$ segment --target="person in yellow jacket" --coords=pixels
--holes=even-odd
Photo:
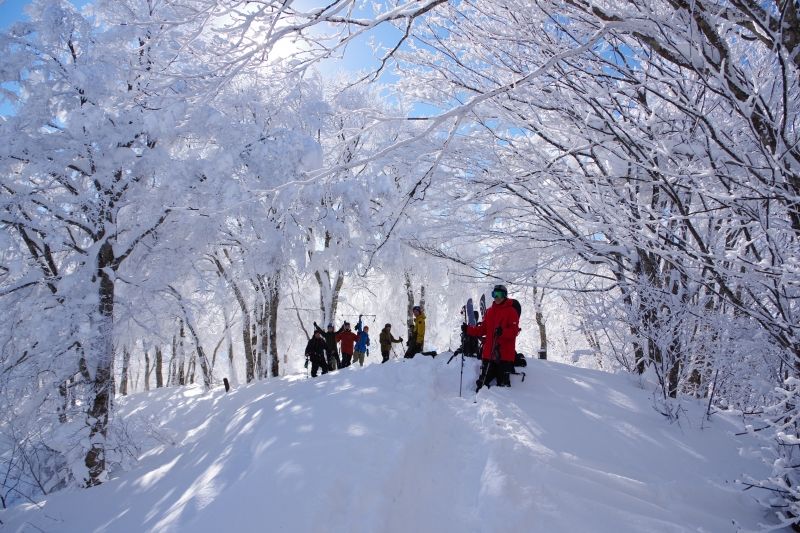
[[[426,317],[420,306],[414,306],[412,312],[414,319],[414,323],[412,327],[412,334],[409,339],[408,344],[408,348],[405,354],[404,358],[412,358],[418,353],[422,352],[424,344],[425,330],[425,321]]]

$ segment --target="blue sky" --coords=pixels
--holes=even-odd
[[[32,2],[30,0],[0,0],[0,29],[5,29],[15,22],[27,18],[24,11],[24,7]],[[79,6],[85,5],[90,0],[71,0],[74,5]]]
[[[24,16],[23,7],[28,4],[31,0],[0,0],[0,28],[4,29],[11,25],[15,21],[19,20]]]

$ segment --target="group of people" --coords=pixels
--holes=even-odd
[[[493,303],[486,311],[482,321],[473,326],[462,324],[462,330],[466,339],[475,338],[482,342],[481,355],[482,364],[479,380],[475,383],[478,389],[494,380],[498,386],[510,386],[510,375],[513,371],[516,354],[516,338],[520,331],[521,306],[517,300],[508,298],[507,288],[503,285],[496,285],[491,292]],[[361,315],[354,332],[346,321],[338,331],[334,331],[333,324],[328,324],[325,332],[314,322],[315,331],[306,348],[307,365],[311,361],[311,376],[316,377],[319,370],[324,374],[329,371],[347,367],[356,361],[362,367],[370,345],[369,327],[362,324]],[[414,319],[404,358],[411,358],[423,351],[425,332],[425,315],[420,306],[414,306],[412,312]],[[380,333],[379,340],[383,364],[388,361],[393,344],[403,342],[403,337],[395,338],[391,332],[391,324],[387,323]]]
[[[305,349],[306,365],[311,364],[311,376],[315,378],[320,370],[324,374],[330,371],[348,367],[356,361],[362,367],[370,349],[369,326],[363,324],[362,316],[360,316],[354,332],[349,322],[345,321],[337,332],[332,323],[328,324],[326,330],[321,329],[318,324],[314,321],[314,332]],[[415,306],[412,312],[414,320],[411,330],[412,335],[408,342],[408,347],[404,357],[409,358],[421,351],[424,344],[425,326],[425,316],[420,306]],[[391,332],[392,325],[388,322],[381,331],[379,337],[379,341],[383,364],[389,360],[393,344],[403,342],[403,337],[395,338]]]

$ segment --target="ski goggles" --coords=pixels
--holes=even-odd
[[[498,290],[493,290],[491,294],[492,298],[505,297],[506,297],[506,293],[504,291]]]

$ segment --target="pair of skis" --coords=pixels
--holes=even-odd
[[[448,359],[447,364],[449,364],[460,352],[461,358],[461,363],[459,389],[459,397],[462,397],[463,381],[464,357],[467,347],[467,339],[468,337],[465,331],[462,330],[460,348]],[[470,297],[462,308],[461,312],[463,317],[463,324],[470,326],[474,326],[476,321],[473,303]],[[483,311],[485,308],[485,299],[482,295],[481,302],[481,307]]]
[[[472,298],[468,298],[466,305],[466,310],[468,324],[472,326],[476,325],[477,321],[475,317],[475,313]],[[486,311],[486,304],[485,295],[481,295],[479,302],[480,316],[482,321]]]
[[[474,307],[472,298],[469,298],[462,310],[464,317],[464,323],[469,326],[475,326],[477,322],[475,315]],[[462,397],[463,380],[464,358],[467,346],[467,336],[466,332],[461,332],[461,345],[460,349],[461,355],[461,364],[459,388],[459,397]],[[482,295],[480,301],[481,318],[485,313],[485,296]],[[452,358],[452,357],[448,361],[448,365]]]

